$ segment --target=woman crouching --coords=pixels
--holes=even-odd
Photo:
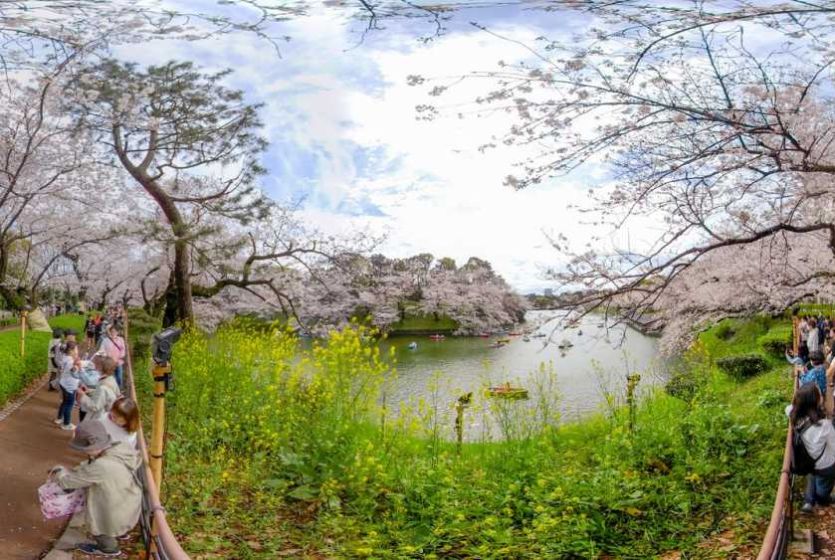
[[[135,473],[141,463],[138,452],[125,442],[113,443],[110,435],[101,421],[91,419],[79,424],[69,445],[74,449],[87,454],[90,459],[71,470],[58,466],[51,471],[50,478],[66,490],[86,488],[85,522],[88,531],[93,537],[96,543],[84,543],[78,546],[78,550],[93,556],[120,556],[120,550],[116,538],[130,531],[136,524],[140,516],[142,491]]]

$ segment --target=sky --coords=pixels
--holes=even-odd
[[[322,8],[270,28],[271,34],[291,38],[280,42],[280,57],[267,41],[252,34],[238,33],[196,42],[163,41],[118,47],[117,56],[143,64],[158,64],[171,59],[188,59],[208,69],[233,68],[227,84],[245,91],[247,101],[263,103],[264,136],[271,142],[262,162],[269,171],[262,186],[278,202],[300,201],[305,223],[331,235],[362,229],[387,236],[379,251],[393,258],[428,252],[437,257],[453,257],[460,266],[472,255],[487,260],[520,293],[559,287],[542,272],[561,263],[547,237],[563,233],[578,247],[595,232],[587,217],[569,207],[589,204],[589,188],[606,183],[607,173],[603,165],[588,165],[574,174],[517,192],[501,183],[527,154],[526,149],[502,147],[482,153],[478,147],[507,130],[514,120],[506,114],[479,115],[474,99],[490,91],[490,84],[474,79],[465,80],[439,98],[427,95],[431,85],[409,86],[407,77],[416,74],[444,84],[473,71],[497,69],[499,61],[514,62],[530,59],[532,54],[520,45],[485,32],[469,24],[472,18],[505,37],[532,46],[541,35],[566,38],[589,23],[577,17],[524,10],[517,6],[467,11],[450,23],[442,36],[424,41],[435,29],[429,20],[385,21],[385,28],[362,35],[365,23],[351,19],[345,10]],[[657,235],[657,226],[644,222],[637,229],[620,231],[611,244]],[[416,105],[436,102],[444,107],[440,117],[430,122],[417,119]]]

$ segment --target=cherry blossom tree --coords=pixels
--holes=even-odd
[[[835,221],[830,203],[832,176],[835,171],[832,54],[832,6],[802,2],[768,3],[692,3],[666,7],[630,0],[615,3],[571,2],[552,7],[597,16],[587,35],[574,34],[570,39],[541,38],[537,44],[521,45],[529,55],[523,63],[500,63],[498,69],[475,72],[467,78],[489,82],[489,91],[475,102],[486,112],[506,112],[515,116],[511,129],[484,142],[487,151],[507,144],[525,148],[530,155],[504,183],[518,190],[597,166],[608,167],[610,181],[594,191],[590,209],[602,234],[581,247],[566,236],[552,239],[565,264],[555,268],[554,278],[568,286],[586,290],[576,303],[581,310],[614,306],[629,316],[675,302],[671,293],[706,277],[724,278],[735,287],[737,275],[711,272],[734,250],[774,258],[774,266],[748,260],[756,272],[773,274],[765,283],[779,294],[815,292],[828,275],[825,268],[804,267],[789,274],[777,274],[777,266],[800,259],[798,236],[808,236],[820,250],[835,254]],[[663,233],[647,242],[609,250],[604,245],[611,232],[647,220],[664,223]],[[702,311],[736,310],[702,291]],[[744,299],[748,311],[768,308],[772,303],[754,293]],[[420,107],[423,117],[443,114],[443,105]],[[433,81],[431,93],[437,96],[456,84]],[[426,79],[414,75],[409,82],[420,86]],[[482,31],[504,39],[500,33],[482,26]]]
[[[66,59],[57,63],[31,67],[27,73],[8,72],[0,89],[0,294],[9,306],[21,305],[27,299],[35,305],[37,289],[55,262],[64,257],[68,251],[110,237],[111,233],[86,230],[81,221],[73,222],[73,216],[87,211],[83,206],[96,186],[113,178],[107,170],[97,167],[89,156],[91,152],[89,138],[76,132],[61,110],[60,98],[62,81],[74,59]]]
[[[203,74],[190,63],[170,63],[142,71],[132,64],[109,60],[80,70],[71,90],[75,98],[69,108],[74,114],[81,130],[89,130],[111,151],[117,161],[158,206],[174,252],[173,273],[176,307],[166,309],[167,324],[179,320],[189,322],[193,319],[190,250],[196,239],[212,231],[199,222],[204,214],[213,214],[242,224],[265,217],[269,205],[255,183],[263,171],[257,160],[266,143],[259,134],[258,106],[245,103],[241,92],[224,87],[221,82],[228,72]]]

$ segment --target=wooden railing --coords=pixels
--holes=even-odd
[[[770,520],[757,560],[782,560],[787,558],[789,544],[793,538],[794,528],[794,517],[792,496],[795,477],[791,472],[793,428],[791,420],[789,419],[782,466],[775,501]],[[796,318],[793,318],[793,347],[796,356],[799,346],[799,332]],[[793,394],[798,388],[799,378],[797,369],[795,366],[792,371],[793,383]]]
[[[143,460],[143,464],[138,475],[143,487],[143,503],[140,524],[143,539],[147,552],[146,558],[151,558],[155,560],[191,560],[177,541],[167,522],[165,510],[161,503],[149,466],[149,456],[143,432],[140,425],[137,437],[137,446]],[[125,378],[128,396],[138,404],[134,380],[130,350],[125,356]],[[125,340],[128,340],[129,319],[125,320]]]

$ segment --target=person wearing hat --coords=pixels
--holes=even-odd
[[[141,463],[138,453],[125,442],[114,443],[102,421],[91,419],[79,424],[69,446],[88,455],[89,459],[71,470],[58,465],[50,471],[50,479],[66,490],[86,488],[85,522],[88,532],[94,537],[95,543],[82,543],[77,549],[92,556],[119,556],[120,552],[117,537],[131,531],[138,521],[141,510],[142,489],[135,474]]]

